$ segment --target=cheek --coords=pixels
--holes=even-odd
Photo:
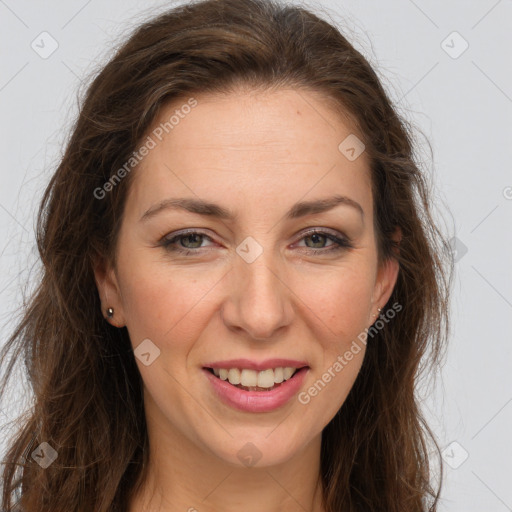
[[[123,306],[128,330],[134,346],[147,337],[158,344],[176,340],[188,340],[203,329],[216,309],[220,307],[219,291],[222,297],[222,282],[226,268],[203,271],[196,266],[169,269],[159,261],[144,262],[139,261],[124,265],[127,270],[121,275]],[[320,339],[331,339],[338,343],[358,334],[367,326],[369,305],[372,291],[371,273],[368,266],[347,264],[327,271],[325,268],[281,276],[290,290],[289,300],[297,302],[297,307],[305,317],[309,317],[311,326]]]
[[[349,338],[358,334],[367,327],[368,315],[373,287],[369,267],[357,266],[346,267],[327,273],[317,273],[317,275],[305,278],[302,283],[301,299],[317,318],[319,323],[323,323],[338,344],[341,341],[350,341]]]
[[[299,402],[307,408],[313,408],[318,423],[325,425],[331,420],[345,401],[356,380],[364,359],[366,347],[360,336],[368,326],[368,314],[372,291],[372,277],[369,267],[347,267],[342,270],[338,269],[328,278],[316,280],[315,286],[309,286],[304,294],[307,298],[306,305],[311,311],[310,317],[317,327],[316,338],[319,359],[309,383],[299,397]]]
[[[190,269],[167,268],[160,262],[153,262],[145,265],[141,264],[136,266],[136,270],[128,273],[124,281],[124,286],[122,290],[124,311],[128,330],[134,346],[143,339],[149,338],[160,347],[172,340],[173,344],[180,340],[194,339],[194,332],[201,330],[201,321],[206,322],[211,313],[212,304],[209,295],[219,279],[216,273],[201,273],[196,270]]]

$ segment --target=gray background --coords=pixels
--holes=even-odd
[[[389,1],[334,1],[308,2],[320,15],[328,15],[374,66],[401,113],[427,136],[434,150],[434,160],[430,162],[423,137],[418,140],[424,149],[425,171],[434,179],[436,206],[447,223],[446,232],[456,236],[457,263],[452,303],[452,330],[447,358],[440,378],[428,396],[421,383],[422,406],[444,452],[447,464],[441,511],[487,512],[512,510],[512,444],[510,437],[512,422],[512,300],[511,239],[512,199],[511,146],[512,80],[510,63],[512,16],[512,0],[446,1],[393,0]],[[1,159],[0,216],[0,345],[13,327],[14,312],[33,285],[38,268],[34,239],[35,212],[44,186],[56,166],[76,112],[76,95],[85,78],[111,54],[120,37],[151,14],[180,2],[72,0],[66,2],[44,1],[0,0],[0,149]],[[30,404],[21,386],[2,405],[0,421],[2,425]],[[51,49],[52,40],[40,33],[47,31],[59,47],[45,59],[40,54]],[[38,54],[30,45],[39,45]],[[5,441],[7,429],[0,431]]]

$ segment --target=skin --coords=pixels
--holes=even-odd
[[[136,358],[144,383],[145,408],[150,444],[150,469],[143,490],[131,501],[130,512],[151,511],[246,512],[323,511],[319,474],[322,430],[340,409],[356,379],[365,354],[365,343],[349,363],[306,406],[295,398],[273,412],[252,413],[235,410],[217,399],[201,369],[206,362],[242,357],[258,360],[280,356],[308,361],[310,369],[302,390],[307,390],[349,348],[358,335],[375,321],[378,307],[384,308],[396,282],[399,264],[394,259],[378,266],[367,153],[350,162],[337,147],[353,131],[316,92],[288,89],[263,92],[247,89],[226,95],[196,95],[198,103],[140,163],[130,188],[118,241],[115,266],[99,259],[94,272],[104,311],[111,306],[116,311],[110,322],[117,327],[126,326],[134,349],[148,337],[161,353],[148,367]],[[151,207],[167,198],[197,197],[222,205],[238,214],[236,221],[221,220],[181,210],[165,210],[142,222],[139,218]],[[296,202],[330,197],[336,193],[347,196],[361,204],[365,218],[351,206],[340,205],[326,212],[287,221],[283,216]],[[195,228],[207,236],[179,239],[173,246],[196,251],[191,257],[172,252],[159,245],[159,240],[186,228]],[[328,238],[305,236],[306,228],[316,228],[349,238],[354,247],[328,253],[324,252],[336,244]],[[263,253],[250,264],[236,253],[236,247],[250,235],[263,247]],[[247,442],[254,443],[262,457],[254,467],[246,467],[236,455]],[[182,98],[165,107],[154,126],[168,119],[188,98]]]

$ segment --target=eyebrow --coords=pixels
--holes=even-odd
[[[161,201],[149,208],[141,217],[139,221],[146,221],[161,212],[167,210],[182,210],[201,215],[231,221],[237,221],[237,215],[230,210],[211,202],[193,198],[172,198]],[[322,213],[332,209],[340,205],[345,205],[355,208],[360,214],[362,219],[364,219],[364,211],[360,204],[347,196],[336,195],[331,197],[310,201],[299,202],[292,206],[285,216],[287,220],[291,220],[314,214]]]

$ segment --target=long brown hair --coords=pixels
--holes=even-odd
[[[228,93],[241,85],[256,88],[288,87],[319,92],[353,122],[362,135],[370,161],[379,262],[396,256],[401,269],[389,303],[402,305],[403,310],[371,337],[360,372],[348,397],[322,434],[321,473],[327,512],[385,511],[390,512],[436,511],[443,471],[436,490],[432,484],[432,444],[438,457],[441,451],[421,412],[415,389],[421,373],[433,374],[441,365],[448,334],[448,303],[453,263],[443,235],[434,222],[431,204],[431,188],[418,162],[410,124],[395,111],[373,68],[336,28],[306,9],[269,0],[204,0],[173,8],[138,27],[91,82],[80,106],[79,114],[63,156],[44,193],[37,220],[37,245],[43,267],[39,283],[23,312],[23,317],[3,349],[1,363],[7,369],[0,396],[4,393],[15,362],[23,360],[33,395],[33,407],[17,421],[18,427],[3,462],[1,507],[6,512],[16,511],[16,500],[25,512],[124,512],[134,491],[143,482],[148,462],[148,441],[143,408],[142,383],[126,328],[117,329],[104,320],[92,269],[98,253],[113,260],[126,196],[134,170],[99,199],[97,192],[128,161],[146,135],[161,108],[171,100],[205,92]],[[57,451],[59,457],[45,470],[30,454],[44,441]],[[398,249],[391,236],[398,225],[403,235]]]

